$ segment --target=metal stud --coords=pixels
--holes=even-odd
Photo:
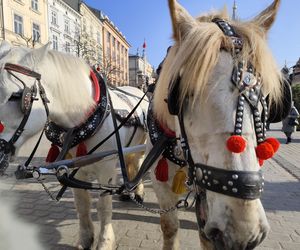
[[[237,128],[241,128],[242,126],[242,124],[241,123],[237,123],[236,126]]]
[[[243,112],[239,112],[238,111],[237,116],[243,116]]]
[[[207,180],[208,178],[208,176],[204,176],[204,179]]]
[[[238,192],[237,188],[232,188],[232,192],[235,193],[237,193]]]
[[[233,182],[232,181],[228,181],[228,185],[231,186],[233,186]]]
[[[241,101],[245,100],[245,97],[244,96],[240,96],[240,100],[243,100]]]
[[[202,183],[205,184],[206,183],[205,180],[202,180]]]
[[[210,188],[211,184],[209,181],[207,184]]]
[[[241,129],[236,129],[238,130],[235,130],[237,134],[241,134],[242,133]]]
[[[221,188],[226,191],[228,189],[226,188],[228,187],[224,186]]]
[[[232,175],[232,179],[237,180],[238,179],[238,175],[237,174],[233,174],[235,175]]]
[[[217,185],[218,183],[219,185],[219,181],[214,179],[213,182],[213,184]]]
[[[256,117],[255,120],[256,122],[260,122],[260,117]]]
[[[243,106],[239,106],[238,109],[239,111],[243,111],[244,109],[244,107]]]
[[[240,123],[244,120],[241,118],[237,118],[236,121]]]
[[[211,171],[208,171],[208,175],[211,175]]]

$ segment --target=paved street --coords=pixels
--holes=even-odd
[[[272,124],[269,136],[277,137],[282,144],[278,154],[274,159],[266,162],[264,169],[266,183],[264,196],[262,200],[271,226],[271,231],[268,237],[257,250],[275,250],[279,249],[292,250],[300,250],[300,136],[300,132],[294,134],[294,142],[286,146],[284,134],[280,130],[280,124]],[[11,177],[0,180],[3,191],[3,196],[16,201],[16,219],[21,219],[39,225],[39,237],[46,250],[73,250],[78,236],[78,222],[73,202],[72,193],[69,189],[62,200],[58,203],[51,201],[41,185],[33,180],[17,181]],[[116,236],[118,250],[151,249],[161,249],[162,239],[159,224],[159,217],[138,208],[131,202],[121,202],[114,196],[113,208],[113,224]],[[190,211],[180,211],[181,225],[180,233],[181,249],[193,250],[199,248],[198,233],[194,213]],[[146,189],[145,204],[150,207],[157,207],[154,193],[149,180],[145,182]],[[59,185],[55,179],[49,179],[46,183],[47,187],[53,192],[59,189]],[[92,210],[92,215],[97,231],[97,217],[95,203]],[[96,200],[97,194],[93,194],[93,199]]]

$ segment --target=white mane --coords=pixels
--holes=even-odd
[[[95,105],[90,77],[90,67],[81,59],[71,55],[49,50],[48,51],[47,45],[39,49],[31,50],[27,48],[17,47],[12,47],[8,53],[3,55],[0,50],[0,66],[3,73],[5,63],[14,63],[31,69],[41,74],[41,82],[45,89],[47,96],[50,101],[49,106],[51,113],[50,119],[54,121],[60,121],[61,124],[67,124],[68,127],[79,125]],[[8,74],[2,74],[0,81],[0,103],[5,103],[12,93],[20,90],[20,86],[13,84],[11,79],[8,79]],[[29,77],[17,74],[29,87],[35,82]]]

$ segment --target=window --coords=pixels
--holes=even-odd
[[[38,11],[38,0],[31,0],[31,7],[33,10]]]
[[[65,45],[65,51],[68,53],[70,53],[70,42],[67,41]]]
[[[52,11],[51,16],[51,23],[55,25],[57,25],[58,20],[57,19],[57,13],[54,11]]]
[[[32,29],[32,33],[33,41],[38,42],[40,41],[40,26],[38,24],[34,23],[33,24]]]
[[[17,34],[23,35],[23,17],[20,16],[16,14],[14,14],[14,32]]]
[[[101,42],[101,35],[99,31],[97,33],[97,42],[100,46]]]
[[[52,43],[53,47],[53,50],[58,50],[58,37],[55,35],[53,35]]]
[[[83,19],[83,32],[86,32],[86,19]]]
[[[70,33],[70,24],[69,20],[65,19],[65,31],[66,33]]]
[[[109,47],[110,45],[110,39],[111,35],[108,31],[107,34],[107,43]]]

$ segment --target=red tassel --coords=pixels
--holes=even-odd
[[[53,144],[51,144],[51,146],[49,150],[46,158],[46,162],[50,163],[55,161],[58,156],[60,152],[60,151],[57,145]]]
[[[271,137],[269,139],[268,137],[265,141],[271,145],[273,149],[273,150],[275,154],[278,150],[280,146],[280,142],[275,138]]]
[[[82,142],[77,146],[76,157],[87,155],[87,148],[84,142]]]
[[[4,130],[4,128],[5,128],[3,123],[1,121],[0,123],[0,132],[1,134]]]
[[[267,142],[264,142],[260,144],[256,147],[256,154],[258,158],[262,160],[266,160],[270,158],[274,155],[274,151],[272,145]]]
[[[163,182],[167,182],[168,180],[168,164],[166,158],[162,157],[159,161],[157,166],[156,167],[155,171],[156,179],[159,181]]]
[[[264,163],[264,160],[260,159],[258,159],[260,167],[261,166],[262,167]]]
[[[228,138],[226,145],[228,150],[234,153],[241,153],[245,150],[246,146],[246,141],[242,136],[236,135],[232,135],[232,136]]]

